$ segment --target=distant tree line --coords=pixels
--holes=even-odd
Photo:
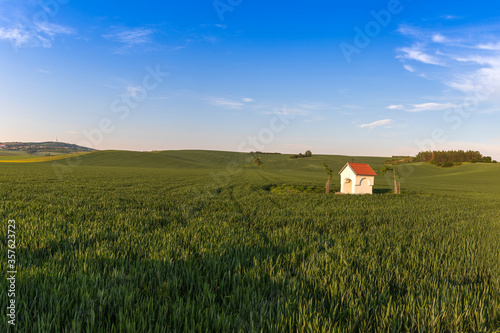
[[[302,158],[311,157],[312,156],[312,152],[309,150],[307,150],[304,154],[300,153],[297,155],[291,155],[290,158],[293,159],[298,158]]]
[[[253,155],[258,154],[282,154],[278,152],[266,152],[256,151],[254,152],[252,151],[249,153]]]
[[[469,162],[474,163],[478,162],[489,163],[497,163],[489,156],[484,156],[478,151],[466,150],[468,151],[460,150],[457,151],[453,150],[448,151],[427,151],[418,153],[414,160],[414,161],[419,162],[429,162],[433,164],[443,164],[448,162],[455,163]]]
[[[449,151],[427,151],[419,152],[415,157],[403,156],[393,156],[391,160],[387,160],[385,164],[392,164],[392,165],[405,163],[426,162],[439,166],[445,167],[449,167],[466,162],[474,163],[478,162],[487,163],[498,163],[489,156],[484,156],[478,151],[466,150],[468,151],[460,150],[451,150]]]
[[[73,152],[90,151],[94,151],[95,149],[80,146],[73,144],[69,144],[62,142],[10,142],[4,143],[5,147],[2,148],[2,150],[25,151],[29,154],[37,152],[51,152],[64,153]]]

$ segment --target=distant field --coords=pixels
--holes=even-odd
[[[207,151],[170,151],[150,153],[101,151],[67,159],[37,163],[0,163],[0,224],[5,231],[8,219],[17,219],[17,248],[18,332],[60,332],[69,331],[116,332],[210,331],[279,332],[499,332],[500,321],[500,164],[472,164],[446,169],[426,164],[415,164],[400,170],[407,175],[402,181],[403,195],[391,195],[391,180],[380,175],[375,178],[376,194],[367,196],[327,195],[315,191],[325,185],[326,177],[322,161],[337,170],[350,161],[369,163],[378,174],[385,157],[314,156],[310,158],[289,159],[288,155],[261,155],[262,167],[254,166],[249,154]],[[2,278],[0,284],[0,307],[6,308],[7,279]],[[6,260],[0,260],[0,269],[6,277]],[[0,250],[6,254],[6,240],[3,236]],[[339,179],[335,176],[332,187],[339,189]],[[271,190],[293,188],[295,193]],[[6,326],[6,315],[0,324]]]
[[[0,161],[9,161],[22,160],[35,158],[35,156],[25,155],[4,154],[0,154]]]
[[[46,152],[42,154],[25,155],[21,154],[6,154],[4,155],[0,154],[0,162],[13,163],[27,163],[46,162],[60,160],[72,157],[83,155],[88,153],[63,154],[51,153],[51,156],[46,156]]]

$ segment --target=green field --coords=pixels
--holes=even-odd
[[[287,155],[261,155],[262,167],[255,166],[249,154],[211,151],[173,151],[146,153],[115,151],[100,151],[66,160],[40,163],[0,163],[0,223],[2,227],[0,297],[2,310],[7,308],[7,220],[16,219],[17,278],[16,282],[17,332],[163,332],[167,331],[320,332],[500,332],[500,164],[471,164],[445,169],[426,164],[415,164],[400,170],[403,175],[401,196],[391,194],[391,180],[381,176],[375,178],[374,195],[357,196],[316,193],[324,187],[326,176],[322,162],[339,171],[352,157],[315,155],[309,158],[289,159]],[[369,163],[378,173],[386,157],[353,157],[355,162]],[[333,177],[333,190],[340,188],[338,177]],[[7,317],[3,314],[0,325],[8,328]]]
[[[63,155],[62,153],[52,152],[36,152],[32,154],[28,154],[27,152],[23,151],[4,151],[0,150],[0,161],[26,160],[44,157],[48,154],[50,154],[50,156],[56,156]]]

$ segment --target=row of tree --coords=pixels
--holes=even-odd
[[[429,151],[421,152],[417,154],[413,161],[416,162],[430,162],[434,164],[454,163],[469,162],[476,163],[474,162],[495,163],[490,156],[484,156],[478,151],[466,150],[468,151],[460,150],[456,151],[451,149],[450,151]]]
[[[302,158],[311,157],[312,156],[312,152],[309,150],[307,150],[304,154],[300,153],[297,155],[291,155],[290,158],[293,159],[298,158]]]

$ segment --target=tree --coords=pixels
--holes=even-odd
[[[484,156],[482,160],[482,161],[486,163],[490,163],[492,162],[492,158],[489,156]]]
[[[312,156],[312,152],[309,150],[308,149],[305,153],[305,157],[311,157]]]
[[[328,179],[325,186],[325,192],[327,195],[330,191],[331,180],[333,173],[333,169],[329,168],[327,164],[323,162],[323,166],[325,167],[325,170],[328,176]]]
[[[400,184],[399,180],[400,176],[398,171],[397,171],[395,167],[385,165],[384,168],[381,169],[381,174],[384,175],[390,170],[392,170],[393,174],[394,184],[394,194],[400,194]]]

